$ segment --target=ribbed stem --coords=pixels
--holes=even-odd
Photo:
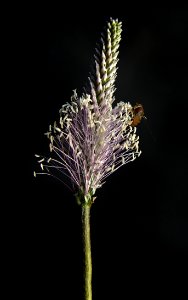
[[[82,228],[83,244],[84,264],[84,300],[92,300],[92,265],[91,248],[90,229],[90,209],[91,207],[92,206],[84,204],[86,205],[82,205]]]

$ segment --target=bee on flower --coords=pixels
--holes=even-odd
[[[122,24],[117,20],[110,19],[107,25],[106,31],[101,39],[101,43],[96,50],[95,57],[95,69],[89,79],[89,88],[87,92],[80,97],[74,92],[70,102],[63,105],[59,112],[60,114],[59,121],[50,126],[46,135],[49,141],[49,145],[50,155],[47,157],[36,155],[42,171],[33,175],[42,174],[52,175],[62,181],[67,178],[66,182],[68,186],[81,201],[85,203],[92,202],[97,189],[103,185],[107,177],[124,165],[136,159],[142,153],[139,149],[139,137],[136,133],[137,127],[144,115],[143,105],[139,104],[133,106],[128,102],[120,102],[116,104],[114,95],[115,89],[115,80],[117,75],[118,49],[121,38]]]

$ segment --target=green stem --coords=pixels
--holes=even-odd
[[[84,300],[92,300],[92,265],[91,248],[90,229],[90,210],[91,206],[86,204],[83,204],[82,207],[82,228],[83,242],[84,262]]]

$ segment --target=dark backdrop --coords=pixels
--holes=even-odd
[[[180,284],[184,287],[184,275],[188,246],[188,215],[186,127],[187,123],[187,69],[186,65],[187,53],[187,19],[188,11],[185,6],[159,7],[126,6],[118,11],[110,9],[104,13],[99,13],[100,6],[93,8],[94,4],[89,3],[79,7],[79,13],[76,6],[68,9],[42,10],[33,9],[28,21],[29,25],[23,40],[27,39],[25,61],[28,74],[25,79],[25,100],[21,105],[22,118],[27,121],[27,128],[22,128],[24,140],[27,144],[26,159],[23,164],[23,199],[18,202],[21,217],[19,234],[24,245],[20,251],[24,261],[24,273],[26,277],[26,295],[35,294],[36,287],[40,287],[41,293],[53,293],[51,299],[58,299],[58,293],[62,299],[81,299],[81,246],[80,209],[76,204],[73,197],[65,187],[49,177],[38,177],[34,179],[32,175],[35,168],[34,153],[44,154],[48,153],[48,142],[43,134],[51,123],[59,117],[58,112],[62,104],[70,100],[72,90],[76,88],[80,95],[88,77],[96,43],[105,24],[109,17],[117,18],[123,22],[123,30],[120,50],[116,97],[118,101],[129,101],[133,104],[138,102],[143,104],[147,120],[143,120],[138,129],[142,154],[139,159],[125,166],[108,178],[107,182],[97,193],[97,199],[92,208],[91,224],[93,260],[93,279],[94,299],[130,299],[128,295],[145,297],[152,300],[155,295],[166,295]]]

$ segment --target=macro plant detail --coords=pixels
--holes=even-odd
[[[34,173],[34,177],[38,174],[45,174],[53,176],[66,184],[74,194],[82,211],[83,246],[84,258],[84,300],[92,300],[92,268],[90,234],[90,208],[96,197],[96,190],[104,184],[107,177],[121,167],[129,162],[133,161],[142,153],[139,149],[139,137],[136,133],[136,127],[139,123],[144,115],[143,107],[139,104],[133,106],[129,103],[121,102],[115,104],[115,81],[117,74],[118,51],[121,38],[122,27],[122,23],[117,20],[110,19],[104,32],[101,37],[100,43],[96,49],[94,59],[95,64],[94,69],[89,78],[89,85],[84,94],[80,98],[75,90],[70,102],[63,105],[59,112],[60,116],[58,121],[49,126],[49,130],[45,134],[49,141],[49,145],[50,155],[47,157],[36,155],[39,164],[42,172]]]

